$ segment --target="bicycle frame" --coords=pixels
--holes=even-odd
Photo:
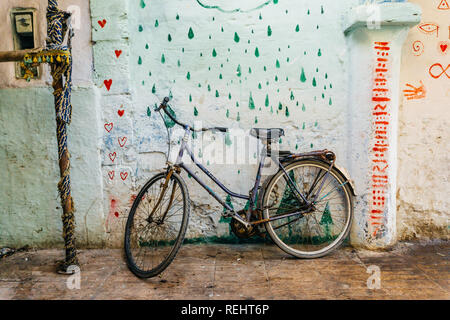
[[[265,160],[268,155],[267,151],[271,152],[270,147],[270,143],[262,150],[254,185],[251,190],[249,195],[240,194],[230,190],[223,184],[204,166],[198,162],[188,145],[188,141],[190,134],[190,128],[186,125],[185,132],[175,164],[169,166],[169,170],[174,170],[174,168],[180,168],[184,170],[229,212],[233,213],[232,217],[239,221],[247,227],[251,225],[255,225],[284,218],[289,216],[300,215],[308,210],[300,210],[296,212],[284,214],[264,220],[255,221],[250,223],[251,211],[255,206],[258,194],[258,190],[261,184],[261,174]],[[182,159],[185,151],[187,152],[194,164],[203,172],[218,186],[227,194],[234,198],[237,198],[249,201],[249,206],[250,210],[246,213],[246,221],[229,205],[224,201],[199,177],[183,163]],[[290,154],[282,160],[294,160],[299,157],[318,156],[323,156],[325,159],[330,153],[333,157],[329,170],[325,173],[324,178],[317,194],[319,194],[329,173],[333,167],[334,159],[334,154],[327,150],[323,150],[299,154]],[[287,174],[284,167],[279,159],[271,157],[274,161],[285,174],[284,177],[299,200],[305,202],[307,209],[316,200],[316,196],[313,201],[307,200],[307,196],[303,195],[298,189],[297,186]]]

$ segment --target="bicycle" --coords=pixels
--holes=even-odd
[[[262,150],[254,185],[247,195],[236,193],[230,190],[225,186],[197,160],[187,144],[191,132],[215,130],[226,132],[227,128],[219,127],[196,129],[179,121],[167,110],[169,100],[167,96],[156,110],[163,117],[161,109],[173,123],[184,128],[184,134],[175,164],[168,161],[165,171],[152,177],[142,188],[134,200],[125,228],[124,247],[128,267],[139,278],[152,278],[165,270],[174,259],[184,240],[190,212],[190,201],[186,184],[180,174],[182,169],[199,184],[224,207],[223,217],[231,217],[231,230],[240,238],[248,238],[257,234],[264,235],[264,229],[276,245],[285,252],[299,258],[319,258],[338,248],[348,235],[352,223],[354,190],[351,180],[335,165],[336,155],[328,149],[295,154],[287,151],[272,152],[271,144],[284,135],[284,130],[277,128],[268,129],[252,128],[249,134],[261,140],[264,146]],[[181,161],[185,151],[196,166],[227,194],[233,198],[248,200],[249,206],[237,212],[224,201],[191,170]],[[279,170],[261,183],[261,173],[267,156],[273,159]]]

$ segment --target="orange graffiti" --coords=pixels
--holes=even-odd
[[[422,81],[420,81],[421,85],[422,86],[416,87],[407,83],[406,86],[407,86],[411,89],[407,89],[403,90],[404,94],[405,97],[409,100],[418,99],[422,99],[426,97],[426,90],[424,85]]]
[[[419,25],[418,24],[418,28],[421,32],[429,35],[436,34],[436,37],[440,36],[439,35],[439,27],[437,24],[433,23],[423,23]]]
[[[389,52],[390,52],[389,42],[374,42],[374,49],[377,56],[374,71],[375,75],[374,86],[372,92],[373,109],[372,110],[372,121],[374,132],[370,146],[372,166],[370,195],[369,206],[369,234],[374,238],[380,235],[384,224],[384,215],[389,181],[389,177],[387,171],[389,168],[388,158],[389,146],[389,139],[388,135],[390,122],[390,89],[388,86],[388,74],[390,70],[389,64],[390,62]]]
[[[446,75],[450,80],[450,76],[447,72],[450,68],[450,64],[446,67],[444,68],[442,64],[438,63],[434,64],[430,67],[429,72],[432,77],[436,79],[440,78],[442,75]]]
[[[413,46],[413,52],[415,56],[419,56],[423,53],[424,49],[424,43],[418,40],[414,42],[412,46]]]
[[[438,8],[440,10],[449,10],[450,8],[449,4],[448,4],[447,0],[442,0],[439,5]]]

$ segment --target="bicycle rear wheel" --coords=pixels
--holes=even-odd
[[[300,192],[309,200],[316,199],[313,208],[308,212],[267,222],[265,226],[268,233],[272,239],[283,251],[300,258],[315,258],[323,256],[338,248],[348,235],[351,225],[353,208],[352,195],[346,179],[334,168],[327,174],[329,164],[313,159],[295,161],[285,168],[286,173],[295,184]],[[297,198],[293,189],[289,184],[284,172],[281,170],[272,177],[265,190],[262,205],[264,219],[270,219],[284,214],[295,213],[306,209],[305,203]]]
[[[167,173],[162,173],[155,176],[148,181],[137,195],[129,214],[126,226],[124,242],[125,252],[128,268],[137,276],[143,278],[154,277],[166,269],[175,257],[184,239],[188,223],[189,211],[189,196],[185,183],[178,174],[173,172],[166,184]]]

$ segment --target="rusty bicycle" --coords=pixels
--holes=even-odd
[[[224,185],[196,159],[188,144],[191,132],[214,130],[226,132],[227,128],[219,127],[196,129],[177,120],[168,104],[167,96],[156,110],[161,114],[161,109],[172,122],[184,128],[184,134],[175,164],[168,161],[165,171],[151,178],[141,189],[132,205],[125,228],[124,246],[127,265],[136,276],[143,278],[154,277],[166,269],[174,259],[185,238],[190,212],[190,202],[187,186],[180,174],[182,169],[224,207],[224,217],[231,217],[231,229],[239,238],[246,238],[266,232],[276,245],[288,254],[300,258],[319,258],[338,248],[347,237],[352,223],[354,188],[351,181],[335,163],[336,157],[332,151],[326,150],[298,153],[287,151],[273,152],[272,143],[284,135],[284,130],[279,128],[252,128],[249,134],[262,141],[264,146],[260,157],[254,185],[248,194],[239,194],[230,190]],[[247,200],[249,205],[238,212],[209,187],[182,161],[185,151],[196,166],[227,194],[233,198]],[[266,157],[270,157],[278,167],[278,171],[262,182],[261,173]]]

